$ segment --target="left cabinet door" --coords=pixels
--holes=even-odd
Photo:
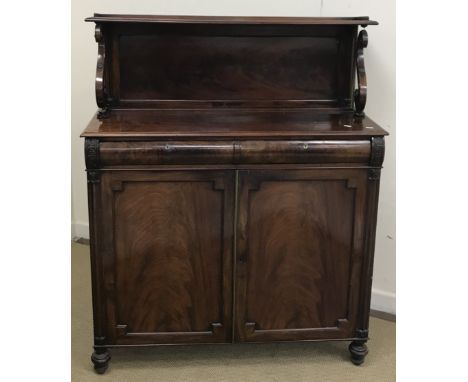
[[[99,188],[100,206],[94,234],[98,236],[96,256],[100,260],[101,290],[95,292],[106,305],[104,323],[107,343],[121,345],[129,344],[200,343],[230,342],[232,337],[232,258],[234,191],[234,172],[230,171],[109,171],[102,174]]]

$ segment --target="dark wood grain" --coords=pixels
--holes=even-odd
[[[231,333],[231,279],[233,180],[233,173],[197,172],[143,173],[120,172],[103,174],[101,183],[104,188],[102,196],[108,225],[103,229],[103,238],[107,243],[108,268],[105,272],[110,273],[114,281],[108,305],[109,323],[108,330],[116,343],[224,342],[229,340]]]
[[[326,141],[322,140],[284,140],[256,141],[250,140],[246,141],[157,141],[119,142],[101,142],[99,150],[100,163],[103,167],[125,165],[203,164],[254,164],[269,163],[273,164],[294,163],[358,163],[365,164],[369,161],[371,146],[370,140],[355,140],[351,141],[339,140]]]
[[[295,328],[300,329],[306,328],[335,327],[338,319],[346,316],[349,269],[352,239],[354,192],[346,188],[346,181],[289,181],[263,181],[258,192],[251,192],[248,228],[249,245],[248,262],[247,316],[255,322],[260,330],[269,330]],[[322,238],[333,237],[335,241],[327,242]],[[334,305],[326,303],[333,299]]]
[[[118,307],[118,315],[120,320],[128,325],[127,330],[131,332],[189,332],[206,331],[210,329],[210,324],[221,320],[219,313],[222,300],[222,220],[223,194],[214,190],[211,182],[131,182],[122,184],[122,190],[115,195],[114,207],[115,213],[114,217],[116,244],[116,292],[119,296]],[[207,236],[211,238],[211,242],[206,241]],[[172,237],[171,242],[166,239]]]
[[[361,364],[367,353],[370,302],[380,173],[385,151],[384,137],[388,133],[363,113],[368,91],[363,59],[368,34],[357,27],[377,24],[367,18],[297,18],[189,16],[97,15],[86,20],[95,22],[98,54],[95,88],[99,110],[84,131],[90,225],[94,342],[94,352],[91,359],[98,374],[106,371],[112,347],[202,343],[348,340],[352,363]]]
[[[240,190],[237,255],[238,265],[237,313],[236,322],[240,339],[246,341],[284,340],[352,337],[357,314],[355,304],[360,281],[356,278],[363,255],[363,229],[366,171],[311,170],[301,171],[271,171],[240,171]]]
[[[120,102],[128,105],[130,100],[143,100],[147,103],[151,100],[214,100],[246,102],[248,100],[268,99],[275,100],[307,100],[333,105],[340,102],[339,97],[347,97],[337,93],[337,59],[339,40],[334,36],[318,38],[310,37],[260,37],[234,36],[230,37],[218,36],[168,36],[162,35],[148,36],[131,35],[120,37]]]
[[[172,108],[186,108],[197,102],[201,107],[210,108],[214,104],[230,107],[255,104],[260,101],[264,106],[279,105],[295,108],[300,101],[311,107],[327,107],[352,109],[354,77],[347,74],[354,69],[354,47],[357,30],[355,23],[348,24],[273,25],[223,25],[206,23],[196,24],[100,22],[96,19],[96,28],[99,47],[97,82],[100,108],[104,102],[106,111],[118,107],[154,108],[163,103]],[[106,94],[103,101],[103,88]]]
[[[359,118],[354,117],[352,112],[346,113],[340,113],[318,112],[312,109],[299,109],[289,110],[280,109],[258,110],[246,109],[194,110],[114,110],[108,118],[101,120],[94,117],[81,136],[123,140],[147,138],[156,139],[224,139],[228,138],[251,139],[266,139],[277,138],[300,139],[317,139],[340,138],[353,139],[359,137],[383,136],[389,134],[371,119],[367,117]]]

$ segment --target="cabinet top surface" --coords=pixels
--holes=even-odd
[[[204,139],[208,138],[215,139],[236,138],[240,139],[261,138],[267,139],[284,138],[310,138],[314,139],[335,138],[353,139],[354,138],[387,135],[387,132],[367,117],[361,118],[353,117],[352,113],[346,114],[335,114],[319,113],[312,109],[237,110],[191,110],[163,109],[161,110],[113,110],[107,118],[100,120],[94,116],[81,136],[86,137],[111,138],[137,138],[168,139],[179,138]]]
[[[94,14],[94,16],[86,18],[85,21],[98,23],[107,22],[153,23],[174,23],[197,24],[258,24],[299,25],[360,25],[364,26],[371,25],[379,25],[376,21],[370,20],[368,16],[348,17],[258,17],[236,16],[196,16],[174,15],[138,15],[116,14]]]

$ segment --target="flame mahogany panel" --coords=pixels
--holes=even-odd
[[[258,324],[258,329],[269,330],[280,329],[334,327],[338,319],[347,316],[347,298],[352,239],[354,192],[346,187],[346,181],[295,181],[283,182],[279,181],[263,182],[260,189],[251,195],[249,206],[249,223],[248,230],[249,242],[248,263],[247,316]]]
[[[135,182],[124,185],[123,190],[116,195],[114,206],[115,213],[116,261],[116,292],[118,296],[118,315],[122,322],[128,323],[131,332],[195,332],[208,330],[210,323],[219,321],[222,298],[222,214],[223,202],[222,193],[214,190],[211,182]]]
[[[201,172],[124,172],[110,173],[103,176],[106,225],[104,236],[108,244],[110,265],[107,272],[113,275],[114,283],[108,303],[111,317],[109,331],[113,333],[117,344],[135,343],[227,342],[231,334],[231,284],[233,181],[233,173]]]
[[[298,105],[321,106],[351,110],[353,94],[354,45],[357,32],[357,25],[286,25],[273,27],[269,25],[235,25],[136,23],[108,23],[103,28],[107,43],[107,52],[112,65],[107,65],[108,82],[107,90],[110,108],[127,107],[190,107],[194,105],[205,108],[218,107],[243,107],[251,105],[270,106],[276,103],[290,108]]]
[[[268,98],[274,100],[303,99],[336,100],[338,96],[337,91],[337,59],[339,43],[336,38],[291,37],[179,36],[124,36],[120,36],[120,94],[121,100],[153,99],[158,100],[210,100],[214,99],[229,100]],[[299,76],[298,73],[310,73],[306,76]]]
[[[359,270],[363,254],[366,171],[352,170],[317,170],[265,171],[248,170],[240,172],[240,190],[237,256],[239,264],[238,272],[237,309],[236,324],[240,341],[254,341],[333,338],[352,338],[357,316],[356,304],[359,287]]]

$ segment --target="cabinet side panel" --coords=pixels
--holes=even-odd
[[[142,333],[167,332],[201,332],[210,330],[211,323],[223,321],[222,304],[223,192],[213,189],[213,182],[131,182],[123,184],[123,189],[116,193],[114,203],[114,231],[115,243],[117,312],[119,323],[127,325],[127,331]]]

